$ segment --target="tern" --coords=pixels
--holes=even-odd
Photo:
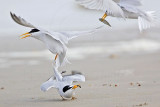
[[[140,32],[141,32],[146,29],[147,29],[156,25],[158,20],[157,19],[156,12],[154,11],[147,11],[147,12],[141,9],[140,10],[140,6],[142,6],[141,0],[76,0],[78,3],[86,8],[91,9],[100,10],[105,12],[105,13],[102,18],[98,19],[101,21],[106,24],[110,26],[110,24],[104,19],[108,16],[117,17],[127,19],[125,18],[132,19],[138,19],[139,28]]]
[[[73,82],[85,82],[85,76],[82,76],[84,75],[78,73],[70,75],[64,75],[63,77],[61,73],[59,73],[57,66],[55,66],[53,67],[54,75],[41,85],[41,90],[45,92],[52,88],[56,88],[58,91],[63,100],[70,99],[74,100],[75,98],[75,89],[79,87],[80,88],[82,87],[78,84],[76,85],[72,85]]]
[[[24,19],[11,12],[10,13],[10,14],[13,20],[17,23],[23,26],[28,27],[33,29],[29,32],[25,33],[21,35],[21,39],[28,37],[32,37],[37,39],[43,42],[51,53],[55,54],[55,58],[54,59],[57,65],[57,66],[61,66],[65,64],[67,62],[68,62],[66,55],[67,50],[67,46],[66,45],[70,39],[71,40],[73,38],[83,35],[90,34],[94,33],[97,29],[101,28],[102,26],[96,28],[96,29],[84,31],[66,31],[58,32],[48,31],[38,27],[36,27],[30,23],[28,22]],[[57,59],[59,60],[56,60]]]

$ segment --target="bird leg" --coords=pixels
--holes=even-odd
[[[58,54],[56,54],[55,58],[55,62],[58,56]]]
[[[107,14],[105,13],[102,18],[102,21],[106,19],[105,18],[107,17]]]
[[[65,100],[61,95],[63,102]]]
[[[70,100],[74,100],[78,98],[72,96],[72,99]]]

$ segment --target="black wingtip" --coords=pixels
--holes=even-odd
[[[10,11],[10,14],[13,19],[13,17],[14,15],[15,14]]]
[[[12,18],[13,20],[13,14],[10,10],[10,15]]]
[[[10,15],[12,15],[12,12],[10,10]]]
[[[10,10],[10,15],[14,15],[13,14]]]

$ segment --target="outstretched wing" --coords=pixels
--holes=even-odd
[[[117,3],[112,0],[76,0],[78,3],[86,8],[90,9],[101,10],[105,12],[107,9],[107,13],[108,13],[114,16],[122,16],[124,19],[124,14],[122,10],[118,5]]]
[[[137,6],[142,6],[142,1],[140,0],[120,0],[119,4],[124,5]]]
[[[75,75],[68,76],[64,76],[62,80],[68,82],[70,82],[72,84],[73,81],[78,82],[85,82],[85,77],[84,76],[79,74],[75,74]]]
[[[141,0],[120,0],[119,4],[118,2],[119,6],[123,7],[123,10],[127,10],[127,11],[135,13],[139,13],[139,9],[136,8],[142,5]]]
[[[19,16],[16,16],[14,13],[10,12],[10,14],[13,20],[17,23],[23,26],[32,28],[36,28],[36,27],[29,23],[24,19]]]
[[[52,32],[53,37],[56,37],[57,38],[64,43],[67,44],[69,40],[70,40],[77,37],[85,35],[94,33],[98,30],[104,26],[102,26],[95,28],[96,29],[81,31],[70,31],[56,32]]]
[[[54,80],[52,76],[50,79],[49,79],[40,86],[42,87],[40,87],[43,92],[44,90],[44,92],[49,90],[51,88],[58,88],[58,84],[56,80],[55,79]]]

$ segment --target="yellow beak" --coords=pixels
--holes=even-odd
[[[73,89],[76,89],[77,87],[81,88],[82,87],[78,84],[79,85],[75,85],[71,88]]]
[[[20,40],[21,39],[31,36],[32,35],[28,32],[26,33],[25,33],[19,36],[21,36]],[[22,38],[22,36],[23,36],[23,37]]]
[[[105,13],[102,18],[104,21],[107,16],[107,14]]]

